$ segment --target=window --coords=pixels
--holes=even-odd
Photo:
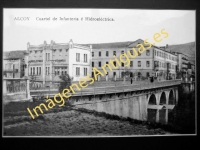
[[[76,75],[79,76],[80,74],[80,67],[76,67]]]
[[[46,75],[49,75],[50,73],[50,67],[46,67]]]
[[[133,55],[133,50],[130,50],[131,55]]]
[[[39,67],[39,75],[41,75],[41,67]]]
[[[33,67],[33,75],[35,75],[35,67]]]
[[[76,62],[80,62],[80,53],[76,53]]]
[[[65,71],[65,75],[67,75],[67,71]]]
[[[87,68],[84,68],[84,76],[87,76]]]
[[[169,54],[169,58],[171,61],[171,56]]]
[[[99,62],[99,67],[101,67],[101,62]]]
[[[108,64],[108,62],[105,63]]]
[[[30,73],[32,76],[33,72],[32,70],[33,70],[31,66],[31,73]]]
[[[159,61],[154,61],[154,67],[159,67]]]
[[[130,67],[133,67],[133,61],[130,61]]]
[[[94,62],[92,62],[92,67],[94,67]]]
[[[92,52],[92,57],[94,57],[94,52]]]
[[[116,72],[113,72],[113,76],[117,75],[116,74]]]
[[[150,56],[150,50],[146,50],[146,56]]]
[[[109,52],[107,50],[106,52],[106,56],[109,56]]]
[[[138,61],[138,67],[141,67],[141,61]]]
[[[159,56],[159,51],[157,51],[157,56]]]
[[[156,51],[155,49],[154,54],[156,57]]]
[[[46,66],[46,76],[48,73],[47,67]]]
[[[37,68],[37,76],[39,74],[38,67]]]
[[[50,59],[50,53],[46,53],[46,61],[49,61]]]
[[[121,66],[124,67],[124,63],[122,62],[121,61]]]
[[[124,54],[124,51],[121,51],[121,54]]]
[[[35,51],[35,53],[36,55],[37,51]]]
[[[146,77],[149,77],[149,72],[146,72]]]
[[[101,52],[99,52],[99,56],[101,56]]]
[[[113,64],[116,68],[116,61],[113,61]]]
[[[146,61],[146,67],[150,67],[150,61]]]
[[[138,71],[138,77],[142,76],[141,75],[140,71],[139,73]]]
[[[113,51],[113,56],[116,56],[116,51]]]
[[[159,67],[163,67],[161,65],[161,62],[159,62]]]
[[[84,62],[87,62],[87,54],[84,54]]]
[[[141,56],[141,54],[138,50],[138,56]]]
[[[162,63],[162,68],[164,68],[164,63]]]

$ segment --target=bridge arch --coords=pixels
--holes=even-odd
[[[157,105],[156,95],[155,94],[151,94],[147,102],[147,121],[152,122],[156,122],[156,118],[157,110],[156,109],[152,109],[150,108],[149,110],[148,105]]]
[[[159,105],[167,104],[167,100],[165,92],[162,92],[160,97],[160,101]]]
[[[147,104],[150,105],[156,105],[156,103],[157,105],[156,98],[155,94],[151,94],[151,96],[150,96]]]
[[[170,90],[169,94],[169,98],[168,103],[170,105],[175,105],[176,101],[175,100],[175,96],[173,90]]]

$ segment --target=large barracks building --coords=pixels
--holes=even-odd
[[[84,77],[91,72],[91,56],[92,48],[91,46],[87,46],[76,44],[71,40],[70,39],[69,43],[55,43],[53,40],[49,45],[45,40],[43,44],[39,45],[31,45],[29,42],[27,45],[27,54],[25,58],[25,61],[27,65],[25,72],[25,73],[28,77],[32,76],[36,77],[36,81],[40,82],[44,85],[52,84],[54,82],[60,81],[59,76],[62,75],[69,74],[73,79],[73,81],[79,81],[79,79]]]
[[[101,68],[103,64],[108,64],[110,59],[114,60],[114,55],[119,58],[120,54],[127,53],[128,50],[132,51],[132,48],[134,48],[138,51],[138,46],[136,45],[141,44],[145,47],[146,51],[145,51],[141,54],[134,58],[129,58],[130,60],[130,66],[125,66],[125,64],[121,63],[118,68],[111,71],[110,72],[107,68],[108,74],[107,73],[108,79],[111,79],[118,78],[116,79],[123,78],[125,74],[126,78],[127,77],[135,77],[136,80],[141,78],[142,77],[146,78],[150,76],[151,75],[156,76],[161,75],[161,78],[166,79],[166,78],[170,78],[174,79],[176,77],[177,59],[177,55],[171,53],[162,48],[157,47],[153,46],[149,49],[146,48],[150,46],[149,45],[145,45],[143,40],[139,39],[137,41],[131,42],[108,43],[102,44],[94,44],[92,45],[93,49],[92,54],[92,67],[96,67],[97,68],[103,72],[102,68]],[[103,81],[107,77],[101,77]],[[129,72],[127,76],[125,72]]]

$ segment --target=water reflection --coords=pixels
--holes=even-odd
[[[167,124],[173,122],[173,116],[172,111],[173,106],[171,106],[172,108],[168,108],[164,106],[165,107],[163,107],[160,109],[152,109],[148,108],[147,111],[147,121],[151,122],[155,122],[163,124]]]

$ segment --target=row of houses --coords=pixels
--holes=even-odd
[[[177,78],[177,73],[181,71],[183,73],[187,74],[190,70],[194,69],[194,65],[188,61],[188,56],[180,53],[174,53],[169,51],[168,46],[162,47],[153,46],[148,49],[144,44],[144,42],[141,38],[135,41],[111,43],[95,44],[76,44],[71,40],[67,43],[56,43],[55,41],[51,41],[48,45],[45,40],[43,44],[37,45],[32,45],[29,43],[27,43],[27,50],[22,51],[18,51],[4,52],[4,61],[3,65],[4,69],[4,77],[9,78],[21,78],[25,76],[32,77],[34,76],[36,81],[41,83],[42,85],[46,85],[51,83],[60,81],[59,75],[69,74],[73,79],[73,81],[79,81],[80,78],[83,78],[89,74],[94,75],[91,68],[95,67],[103,72],[102,65],[107,64],[111,59],[114,60],[114,56],[119,58],[120,55],[134,48],[138,51],[137,44],[143,44],[146,49],[146,51],[138,55],[135,59],[130,58],[130,64],[131,65],[127,66],[122,63],[119,65],[117,69],[113,68],[112,72],[108,69],[107,77],[100,77],[102,81],[106,78],[109,80],[135,77],[136,78],[146,78],[150,76],[158,76],[163,79],[173,79]]]

